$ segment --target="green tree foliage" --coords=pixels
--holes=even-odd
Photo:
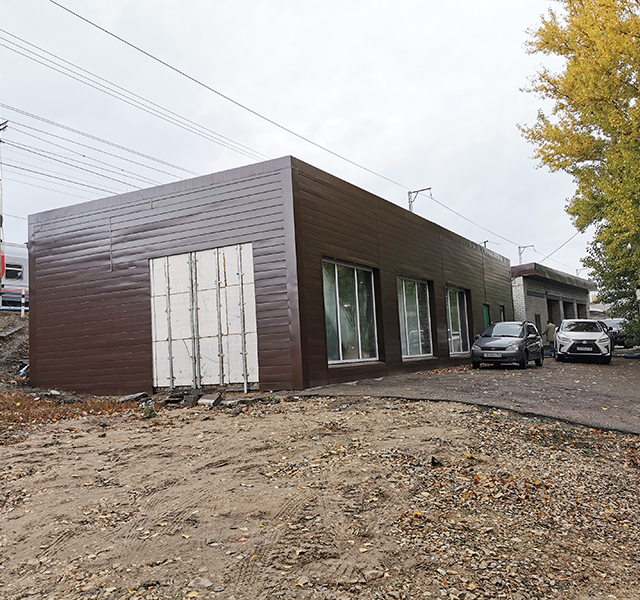
[[[583,230],[590,225],[595,225],[595,239],[583,263],[591,268],[604,300],[615,304],[618,314],[635,313],[635,291],[640,275],[640,0],[554,0],[558,10],[551,9],[537,30],[531,31],[527,52],[560,58],[563,66],[556,72],[543,68],[533,79],[530,91],[554,103],[549,112],[539,111],[535,125],[521,128],[524,137],[536,147],[535,156],[552,171],[565,171],[573,177],[577,189],[566,207],[577,228]]]

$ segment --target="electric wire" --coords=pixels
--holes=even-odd
[[[44,66],[135,107],[161,119],[215,143],[223,147],[255,160],[265,160],[267,156],[237,142],[184,117],[85,69],[17,36],[0,28],[0,32],[13,37],[62,63],[69,65],[80,72],[75,72],[70,68],[23,46],[14,41],[4,38],[0,36],[0,40],[17,47],[17,49],[0,42],[0,46]]]
[[[159,182],[151,180],[147,178],[139,176],[134,173],[124,170],[110,169],[75,159],[75,163],[70,163],[60,158],[55,158],[61,155],[30,146],[6,140],[0,140],[0,142],[16,149],[50,160],[58,162],[77,169],[90,172],[96,175],[110,179],[112,178],[93,171],[76,166],[76,164],[85,165],[114,174],[128,174],[132,179],[136,179],[144,183],[151,184],[158,184]],[[120,183],[126,183],[120,180],[112,179]],[[129,182],[125,182],[129,185]]]
[[[21,131],[21,129],[25,129],[38,132],[51,137],[71,143],[80,147],[89,149],[102,154],[121,160],[125,160],[129,163],[163,174],[174,177],[176,176],[169,172],[134,160],[130,158],[126,158],[120,155],[79,142],[65,137],[12,120],[11,125],[13,129],[17,129],[21,133],[47,143],[73,152],[73,150],[40,137],[27,131]]]
[[[244,110],[286,132],[352,165],[373,175],[405,189],[410,190],[406,186],[334,151],[292,130],[226,95],[205,83],[168,63],[119,36],[93,22],[59,3],[54,0],[50,0],[53,4],[126,45],[148,57],[185,78],[239,107]]]
[[[177,68],[149,52],[132,43],[59,3],[54,0],[49,1],[65,11],[131,48],[187,79],[237,106],[242,109],[292,135],[336,157],[373,175],[405,189],[410,190],[407,186],[362,165],[288,128],[226,95],[198,79]],[[516,246],[519,244],[479,224],[437,200],[431,196],[427,196],[436,203],[466,221],[495,236]]]
[[[39,152],[35,152],[32,150],[18,150],[18,152],[23,153],[32,154],[41,158],[45,158],[46,160],[50,160],[79,171],[83,171],[104,179],[132,187],[141,190],[141,187],[133,184],[133,183],[105,175],[101,173],[80,167],[66,161],[60,159],[45,155]]]
[[[54,179],[64,181],[76,185],[93,189],[104,192],[111,193],[117,193],[115,191],[84,183],[83,183],[58,176],[49,174],[45,172],[33,169],[22,167],[12,164],[4,162],[4,167],[11,169],[18,169],[18,170],[41,175]]]
[[[518,246],[517,243],[477,223],[443,203],[434,198],[431,194],[427,195],[422,192],[418,193],[430,199],[439,205],[448,210],[459,217],[468,222],[499,238],[512,244]]]
[[[0,107],[34,119],[70,132],[93,140],[118,149],[172,168],[198,177],[198,173],[163,160],[107,140],[99,137],[50,120],[11,106],[4,103],[0,103]]]
[[[113,164],[87,155],[78,151],[44,139],[37,136],[31,136],[48,144],[67,151],[69,153],[74,154],[100,165],[105,165],[111,169],[94,165],[90,162],[86,162],[75,159],[78,163],[103,169],[108,172],[115,173],[124,173],[136,178],[144,182],[152,184],[160,184],[159,181],[146,177],[132,171],[125,169]],[[43,148],[39,148],[25,144],[4,140],[4,143],[9,143],[33,150],[38,150],[53,156],[65,157],[66,155],[47,150]]]
[[[10,160],[15,165],[37,169],[41,169],[43,173],[48,173],[61,176],[68,177],[75,177],[75,181],[82,183],[87,183],[92,184],[96,182],[92,181],[89,181],[85,179],[80,179],[77,175],[70,173],[58,171],[46,167],[39,164],[34,164],[17,160],[15,160],[15,157]],[[101,183],[104,185],[104,182]]]
[[[71,193],[64,190],[57,190],[53,188],[43,186],[20,180],[13,176],[9,178],[5,177],[3,180],[16,184],[37,188],[56,193],[74,197],[84,200],[91,200],[92,198]],[[27,220],[27,218],[3,213],[3,217],[10,217]],[[33,177],[34,180],[39,181],[43,181],[40,179]],[[65,184],[57,184],[61,186]],[[64,186],[69,188],[72,186]],[[29,177],[27,174],[25,177]],[[75,187],[70,189],[76,189]]]
[[[572,266],[557,260],[558,259],[550,259],[554,262],[570,269],[575,269]],[[533,251],[537,254],[541,256],[545,256],[543,255],[545,254],[539,251],[534,248]],[[568,239],[567,244],[569,240]]]
[[[408,190],[407,186],[368,168],[288,128],[243,104],[220,92],[198,79],[175,67],[152,54],[62,5],[54,0],[49,1],[69,13],[171,70],[259,118],[300,139],[350,164],[398,186]],[[45,53],[101,80],[109,84],[164,110],[163,108],[114,84],[28,42],[1,29],[0,30]],[[439,205],[471,224],[505,241],[517,246],[517,243],[479,224],[429,195],[427,197]],[[90,83],[75,76],[55,68],[45,64],[55,70],[128,103],[133,104],[130,100],[114,94],[112,90],[102,89],[106,87],[96,82]],[[575,234],[552,253],[543,258],[540,262],[545,261],[577,236]],[[43,63],[12,48],[3,46],[37,62]],[[24,47],[20,49],[38,56],[36,53]],[[150,111],[138,105],[134,105],[143,110]],[[42,59],[53,62],[45,57],[39,56]],[[65,66],[55,65],[69,71]],[[17,43],[5,40],[19,47]]]
[[[566,241],[540,261],[540,263],[544,262],[546,260],[554,254],[565,246],[581,233],[583,232],[579,230]]]

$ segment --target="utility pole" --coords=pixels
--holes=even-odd
[[[413,205],[419,193],[426,191],[430,191],[432,187],[429,187],[425,188],[413,191],[408,191],[408,203],[409,209],[412,213],[413,211]]]
[[[522,246],[518,246],[518,252],[519,260],[519,264],[522,264],[522,256],[526,248],[534,248],[534,245],[526,245]]]
[[[0,123],[0,243],[4,242],[3,227],[3,177],[2,164],[3,166],[1,150],[2,141],[2,133],[7,129],[9,121],[5,120]]]

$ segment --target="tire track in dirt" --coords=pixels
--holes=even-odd
[[[314,491],[295,490],[302,492],[295,497],[285,501],[271,519],[273,524],[266,530],[263,541],[254,551],[254,557],[245,557],[239,566],[234,568],[229,578],[229,582],[235,590],[251,595],[246,597],[263,598],[269,598],[270,590],[274,585],[270,582],[272,574],[264,569],[279,568],[284,573],[290,565],[285,564],[290,546],[287,536],[288,525],[298,520],[307,505],[316,501],[318,494]]]

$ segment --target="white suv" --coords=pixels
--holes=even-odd
[[[558,362],[567,358],[588,357],[598,358],[601,363],[608,364],[611,360],[613,345],[609,336],[597,321],[586,319],[564,319],[555,335],[555,357]]]

